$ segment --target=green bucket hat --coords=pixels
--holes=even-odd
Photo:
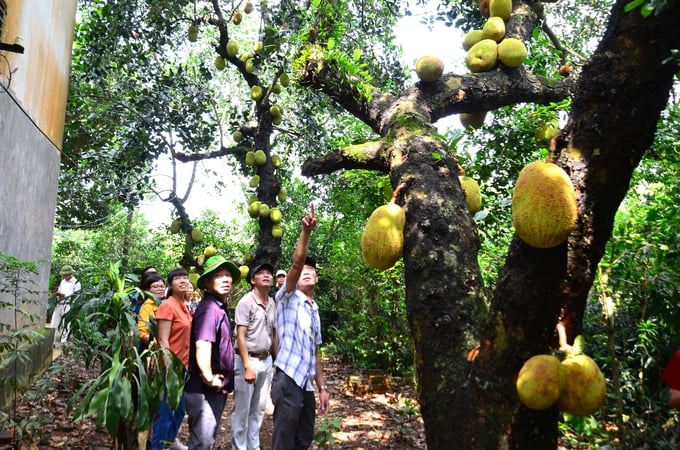
[[[204,279],[211,273],[223,266],[231,273],[233,282],[234,285],[240,281],[240,270],[235,264],[227,260],[223,256],[215,255],[208,259],[205,263],[203,272],[197,281],[197,286],[202,289],[205,289],[204,283]]]
[[[73,268],[69,265],[64,265],[60,270],[60,275],[73,274],[74,272]]]

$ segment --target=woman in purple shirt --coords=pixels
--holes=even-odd
[[[234,351],[231,338],[232,334],[230,323],[227,313],[227,300],[233,285],[240,280],[240,272],[237,266],[218,254],[207,259],[203,273],[197,282],[198,287],[205,290],[204,295],[195,312],[192,322],[189,363],[189,379],[185,388],[185,400],[190,436],[188,445],[190,450],[213,449],[220,420],[228,393],[233,391],[234,371]]]

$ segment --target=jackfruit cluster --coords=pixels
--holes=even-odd
[[[518,374],[515,385],[520,402],[530,409],[543,410],[556,405],[563,411],[578,416],[588,416],[598,411],[604,403],[606,395],[606,384],[603,374],[595,361],[584,353],[574,353],[568,355],[562,360],[551,354],[536,355],[528,359],[523,365]]]
[[[491,0],[486,2],[480,2],[480,10],[484,16],[488,18],[481,30],[472,30],[464,35],[462,45],[467,52],[465,60],[466,65],[471,72],[476,73],[492,70],[499,61],[504,65],[511,68],[519,67],[527,56],[527,49],[524,43],[519,39],[507,37],[505,24],[512,14],[512,0]]]

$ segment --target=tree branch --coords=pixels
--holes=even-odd
[[[205,153],[194,153],[174,152],[174,157],[178,160],[183,162],[196,161],[216,158],[224,156],[232,155],[241,157],[245,155],[249,148],[238,145],[233,147],[225,147],[223,146],[218,150]]]
[[[302,175],[309,176],[328,174],[341,169],[357,169],[374,170],[389,173],[390,166],[386,157],[387,149],[382,141],[376,141],[346,147],[336,152],[327,155],[321,158],[306,161],[303,165],[301,171]]]
[[[379,92],[369,84],[350,79],[342,79],[337,70],[331,70],[335,65],[332,61],[324,59],[321,50],[317,51],[311,50],[305,67],[300,75],[300,84],[323,92],[333,99],[349,112],[365,123],[380,135],[385,136],[394,120],[387,111],[396,103],[417,103],[432,122],[453,114],[483,110],[492,110],[500,107],[523,102],[546,104],[559,101],[571,95],[577,80],[573,78],[561,79],[553,79],[535,76],[524,67],[510,69],[500,65],[492,71],[465,75],[445,74],[439,81],[432,83],[418,82],[396,96]]]

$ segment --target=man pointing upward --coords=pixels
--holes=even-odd
[[[271,392],[272,401],[275,407],[272,442],[274,450],[308,449],[313,439],[316,408],[314,382],[319,392],[319,414],[326,414],[329,404],[329,397],[325,386],[322,363],[319,348],[322,342],[318,306],[314,300],[314,290],[318,280],[315,261],[307,255],[310,236],[317,223],[312,203],[309,213],[302,218],[302,231],[296,247],[292,264],[288,272],[284,286],[276,293],[277,315],[277,331],[279,350],[274,364],[275,368]]]

